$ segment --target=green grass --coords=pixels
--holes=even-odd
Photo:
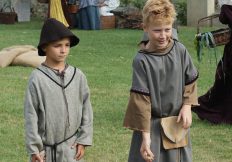
[[[91,98],[94,114],[94,143],[92,147],[87,148],[85,158],[87,162],[126,162],[130,145],[131,135],[132,132],[122,127],[122,123],[129,95],[129,91],[131,82],[131,63],[137,49],[136,44],[139,42],[143,32],[140,30],[128,30],[124,29],[91,31],[81,31],[74,28],[72,31],[81,38],[79,46],[72,48],[68,59],[68,63],[78,67],[86,74],[91,91]],[[0,162],[25,162],[28,158],[24,144],[24,127],[23,110],[24,94],[28,77],[33,69],[32,67],[9,66],[5,68],[0,68],[0,158]],[[230,125],[215,125],[199,120],[194,113],[193,118],[193,123],[191,131],[193,150],[194,162],[232,162],[232,137],[231,139],[232,130]],[[37,46],[42,21],[36,19],[26,23],[18,23],[14,25],[4,25],[0,24],[0,49],[14,45],[23,45],[25,44]],[[200,77],[198,83],[198,91],[199,95],[203,94],[213,85],[216,65],[213,56],[211,62],[207,61],[211,58],[207,49],[203,52],[205,53],[202,63],[197,62],[196,53],[193,43],[194,34],[196,33],[196,28],[184,27],[179,27],[179,38],[187,48],[191,54],[196,65],[200,73]],[[218,48],[218,53],[222,53],[222,48]]]

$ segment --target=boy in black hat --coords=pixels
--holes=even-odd
[[[78,44],[80,39],[73,34],[73,33],[60,22],[51,18],[45,22],[41,32],[39,45],[38,46],[38,55],[47,57],[44,63],[32,72],[30,77],[26,94],[24,110],[25,120],[26,146],[31,158],[30,162],[58,162],[66,161],[71,162],[81,161],[86,147],[92,145],[93,125],[93,118],[92,109],[90,101],[90,94],[85,75],[78,69],[66,63],[66,59],[69,53],[70,48]]]

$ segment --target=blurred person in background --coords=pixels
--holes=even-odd
[[[117,6],[118,8],[120,4],[120,0],[102,0],[101,2],[100,0],[99,7],[100,15],[105,16],[111,16],[115,14],[111,13],[111,11],[117,8]]]
[[[96,30],[100,29],[100,17],[98,4],[98,0],[79,0],[79,4],[78,21],[78,27],[79,29],[90,30]]]

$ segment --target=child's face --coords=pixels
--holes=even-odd
[[[46,55],[46,60],[47,60],[55,64],[64,63],[66,59],[67,55],[68,56],[70,48],[70,39],[68,38],[63,38],[63,39],[53,42],[50,43],[42,49],[45,51]]]
[[[169,42],[172,35],[172,24],[150,24],[146,26],[144,26],[144,31],[147,32],[151,47],[151,48],[158,49],[165,49],[167,46]]]

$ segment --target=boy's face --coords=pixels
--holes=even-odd
[[[46,56],[46,60],[54,64],[64,63],[69,53],[70,47],[70,39],[68,38],[63,38],[63,39],[53,42],[50,43],[43,48],[44,52],[45,50]]]
[[[153,23],[155,24],[150,24],[146,26],[144,26],[144,31],[147,32],[150,43],[152,47],[152,48],[157,49],[165,49],[167,46],[169,42],[172,35],[172,24],[157,24]]]

